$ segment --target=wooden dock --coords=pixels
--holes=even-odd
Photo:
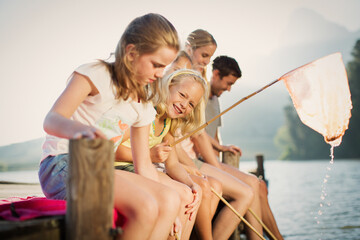
[[[0,239],[5,240],[33,240],[37,239],[52,240],[65,240],[65,215],[61,215],[59,216],[54,216],[38,218],[24,221],[10,221],[0,220]],[[16,199],[19,198],[25,198],[30,196],[39,197],[45,197],[41,189],[40,184],[34,184],[20,183],[8,182],[0,181],[0,200],[6,199],[8,200],[12,198]]]
[[[88,142],[81,140],[72,145],[77,147],[73,158],[77,158],[76,163],[83,164],[79,166],[74,165],[70,177],[72,183],[70,189],[78,185],[75,197],[68,190],[68,206],[66,215],[47,217],[20,222],[0,221],[0,231],[1,239],[28,240],[39,239],[60,240],[65,239],[74,240],[82,239],[93,240],[101,233],[103,237],[100,239],[112,239],[111,228],[112,210],[113,203],[112,196],[103,197],[100,192],[105,187],[96,183],[102,182],[108,182],[112,180],[107,176],[112,176],[113,164],[106,161],[107,156],[101,155],[94,157],[100,148],[104,146],[104,142]],[[26,197],[30,196],[41,197],[45,197],[39,184],[13,183],[0,181],[0,199],[8,199],[12,197]],[[99,169],[99,162],[93,159],[101,160],[102,165],[100,169],[108,169],[109,173],[104,174],[103,170],[95,174],[91,172],[91,176],[86,176],[90,173],[82,170],[82,166],[92,165],[92,169]],[[264,177],[263,159],[262,154],[256,157],[258,166],[254,174],[258,176]],[[234,240],[238,240],[243,229],[243,225],[240,224],[238,228],[229,239]],[[83,188],[81,179],[87,179],[92,182],[88,185],[95,187],[88,188],[85,192],[78,191]],[[239,157],[231,158],[227,163],[235,167],[239,168]],[[99,152],[111,153],[112,146],[107,146]],[[84,210],[84,205],[92,206],[93,210],[90,215],[88,211]],[[96,222],[92,216],[102,216],[101,222]],[[84,199],[96,198],[96,201],[87,201],[86,205]],[[111,189],[113,183],[110,182],[107,187]],[[105,200],[110,201],[106,204],[97,204],[100,202],[104,203]]]
[[[44,197],[40,184],[17,183],[0,181],[0,200],[3,199],[14,197],[27,197],[29,196]]]

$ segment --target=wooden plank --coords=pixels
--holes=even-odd
[[[45,197],[42,191],[40,184],[36,184],[18,183],[1,181],[0,184],[0,200],[2,199],[6,199],[14,197],[25,197],[32,196],[41,197]]]
[[[47,217],[34,219],[23,221],[10,221],[0,220],[0,239],[5,240],[39,240],[37,239],[46,240],[65,240],[65,218],[64,214],[59,216]]]

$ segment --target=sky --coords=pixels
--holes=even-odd
[[[106,59],[114,49],[128,23],[136,17],[151,12],[160,13],[173,23],[179,34],[182,45],[190,32],[199,28],[209,31],[216,39],[218,46],[214,56],[225,54],[235,58],[245,73],[242,85],[262,86],[255,81],[257,65],[255,57],[264,56],[281,47],[279,43],[282,31],[286,28],[290,15],[299,8],[306,8],[315,11],[327,20],[345,27],[349,31],[356,31],[360,29],[360,0],[257,0],[252,1],[242,0],[185,0],[181,1],[165,0],[100,1],[90,0],[59,1],[37,0],[0,0],[0,113],[0,146],[39,138],[45,135],[42,126],[44,118],[56,99],[64,89],[66,81],[74,69],[81,64],[99,59]]]

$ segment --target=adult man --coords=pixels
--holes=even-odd
[[[206,106],[206,121],[209,121],[215,117],[220,113],[220,109],[219,98],[224,91],[230,91],[232,86],[242,75],[241,71],[236,60],[230,57],[226,56],[220,56],[214,59],[212,67],[212,75],[210,81],[210,91],[209,98],[208,102]],[[219,156],[219,152],[224,152],[229,151],[236,155],[241,155],[241,151],[239,147],[232,145],[228,146],[224,145],[221,145],[221,139],[219,129],[221,126],[221,117],[217,118],[211,123],[206,127],[206,131],[210,138],[209,139],[214,149],[217,156]]]

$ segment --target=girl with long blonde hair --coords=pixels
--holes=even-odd
[[[67,86],[48,113],[44,121],[44,129],[47,135],[43,148],[43,155],[40,165],[39,176],[42,189],[46,197],[52,199],[66,199],[66,179],[68,175],[68,139],[77,138],[112,138],[117,135],[117,141],[121,141],[122,132],[131,128],[131,137],[133,141],[133,157],[136,174],[123,171],[116,170],[114,176],[114,197],[115,209],[125,216],[126,222],[123,227],[123,234],[118,238],[125,239],[167,239],[171,231],[181,231],[174,225],[180,206],[180,197],[174,190],[159,183],[157,172],[151,163],[148,141],[150,125],[156,114],[150,101],[152,97],[149,93],[150,86],[158,79],[162,77],[164,68],[173,61],[179,49],[179,43],[177,31],[169,21],[161,15],[150,13],[134,19],[127,27],[118,44],[115,54],[115,61],[109,63],[104,61],[88,63],[76,68],[70,77]],[[106,124],[112,121],[122,122],[121,128],[116,125]],[[156,88],[152,88],[152,93],[156,94]]]

